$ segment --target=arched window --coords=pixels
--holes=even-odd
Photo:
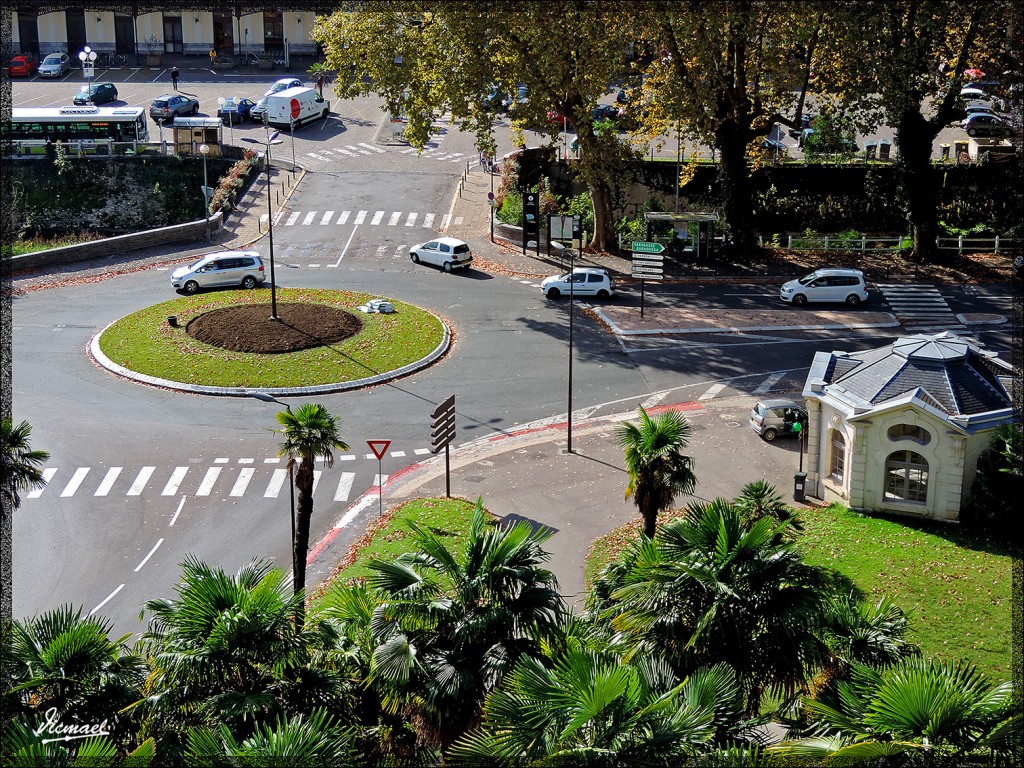
[[[834,481],[841,484],[844,478],[844,472],[846,457],[846,449],[845,438],[841,432],[834,429],[830,431],[830,448],[829,471],[829,477]]]
[[[928,463],[924,457],[914,451],[902,450],[892,453],[887,457],[885,465],[885,486],[884,499],[892,501],[925,503],[927,496],[928,474]]]
[[[919,426],[908,424],[898,424],[888,428],[888,438],[892,441],[907,440],[915,442],[921,445],[927,445],[931,440],[930,432]]]

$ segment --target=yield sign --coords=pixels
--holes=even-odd
[[[390,444],[391,440],[368,440],[367,443],[378,460],[382,460],[382,459]]]

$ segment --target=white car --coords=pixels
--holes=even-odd
[[[269,96],[291,88],[303,87],[302,81],[296,78],[285,78],[277,80],[265,93],[264,96]]]
[[[224,251],[208,254],[192,264],[175,269],[171,274],[171,287],[187,294],[193,294],[203,288],[226,287],[253,289],[265,282],[264,264],[256,251]]]
[[[38,68],[38,74],[42,77],[59,77],[70,71],[71,65],[70,57],[66,54],[61,52],[55,52],[47,55]]]
[[[615,290],[614,281],[607,270],[596,268],[583,267],[575,268],[571,274],[556,275],[545,278],[541,284],[541,291],[548,299],[557,299],[563,295],[582,296],[592,296],[600,298],[608,298],[614,295]]]
[[[809,302],[844,302],[850,306],[856,306],[869,298],[863,274],[860,270],[846,269],[820,269],[798,279],[785,283],[780,290],[780,298],[799,307]]]
[[[442,267],[446,273],[456,268],[465,268],[470,266],[472,262],[472,254],[469,245],[458,239],[447,237],[442,237],[411,247],[410,252],[410,258],[415,263],[426,263]]]

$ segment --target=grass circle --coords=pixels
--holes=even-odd
[[[234,306],[267,305],[269,290],[242,290],[213,292],[173,299],[127,315],[109,326],[98,340],[99,350],[112,362],[137,374],[197,386],[264,388],[312,387],[367,379],[419,361],[438,348],[445,336],[445,327],[435,315],[419,307],[389,298],[396,311],[392,314],[360,314],[356,309],[371,299],[383,297],[357,292],[319,289],[277,289],[279,312],[282,304],[316,304],[356,313],[363,321],[361,331],[339,342],[288,353],[264,354],[227,350],[195,339],[185,329],[191,321],[206,313]],[[167,319],[175,315],[178,327],[171,327]]]

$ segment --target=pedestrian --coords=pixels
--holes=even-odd
[[[173,90],[178,91],[179,71],[176,66],[172,66],[170,74]]]
[[[213,68],[217,54],[215,49],[211,49],[209,53],[210,62],[211,64],[211,68]]]
[[[315,84],[319,94],[322,98],[323,93],[324,77],[323,73],[318,73],[316,77]]]

